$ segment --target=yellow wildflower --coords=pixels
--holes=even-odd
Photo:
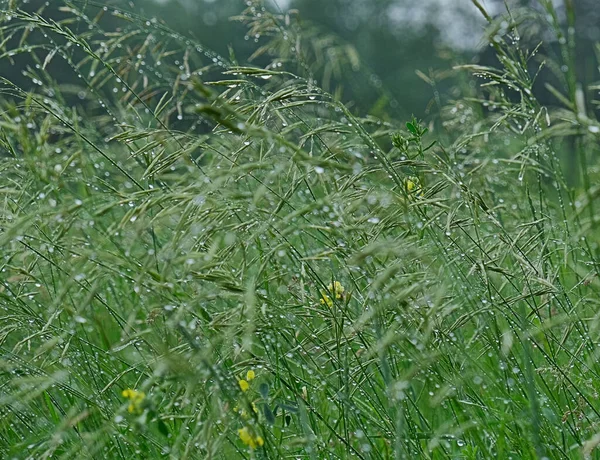
[[[333,302],[330,297],[326,294],[322,293],[321,301],[320,299],[321,304],[325,304],[329,307],[331,307],[333,306]]]
[[[342,299],[345,289],[339,281],[335,281],[327,286],[327,291],[321,290],[321,301],[320,299],[321,304],[327,305],[329,307],[333,307],[333,301],[328,294],[332,294],[337,300]]]
[[[408,195],[415,195],[421,197],[423,196],[423,190],[420,183],[419,178],[411,176],[405,179],[404,183],[406,191]]]
[[[238,383],[242,392],[246,392],[249,388],[249,384],[247,380],[242,379],[238,381]]]
[[[249,381],[253,380],[255,378],[255,374],[254,370],[248,370],[246,376],[246,380]]]
[[[238,406],[235,406],[233,410],[236,412],[239,412],[240,416],[245,419],[249,419],[250,417],[249,413],[244,409],[240,410]],[[255,414],[258,414],[258,409],[255,403],[253,401],[251,404],[252,409]]]
[[[128,412],[133,413],[140,413],[143,411],[141,406],[146,396],[144,392],[139,391],[132,389],[126,389],[122,391],[122,396],[130,401],[128,407]]]
[[[341,284],[339,281],[335,281],[333,284],[329,284],[327,288],[331,292],[333,292],[336,298],[337,299],[341,299],[345,289]]]
[[[257,447],[261,447],[264,445],[264,441],[262,437],[258,435],[253,434],[247,426],[238,430],[239,437],[244,444],[248,446],[252,449],[256,449]]]

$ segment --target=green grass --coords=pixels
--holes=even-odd
[[[489,31],[500,67],[467,66],[485,86],[440,109],[433,122],[382,120],[352,112],[336,97],[320,89],[321,67],[305,65],[307,56],[295,49],[297,26],[253,3],[240,18],[267,40],[261,52],[276,50],[273,64],[263,68],[239,64],[233,54],[226,59],[152,21],[86,1],[65,3],[63,10],[50,14],[13,1],[2,3],[0,63],[23,69],[23,76],[0,80],[0,457],[5,458],[152,458],[197,459],[263,458],[460,459],[595,458],[600,428],[599,303],[598,124],[591,101],[581,106],[583,92],[572,69],[558,76],[556,107],[541,106],[534,87],[539,62],[556,69],[573,58],[573,36],[566,37],[558,62],[550,65],[549,47],[536,50],[514,37],[534,22],[560,38],[561,27],[550,2],[491,21]],[[121,393],[127,388],[146,393],[133,407]],[[246,427],[257,448],[245,446],[237,431]],[[238,384],[251,369],[256,375],[244,393]],[[327,288],[337,281],[345,287],[342,295]]]

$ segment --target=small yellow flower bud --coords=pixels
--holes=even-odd
[[[132,389],[126,389],[121,392],[123,397],[129,400],[129,404],[127,410],[131,413],[142,413],[142,403],[146,396],[144,392],[139,391]]]
[[[240,389],[244,392],[246,392],[249,388],[249,384],[246,380],[242,379],[243,380],[239,380],[238,383],[240,387]]]
[[[256,449],[258,447],[262,447],[264,444],[264,440],[261,436],[253,434],[247,426],[238,430],[239,437],[243,443],[252,449]]]

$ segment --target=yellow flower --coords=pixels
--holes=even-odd
[[[258,435],[253,434],[247,426],[238,430],[239,437],[244,444],[248,446],[252,449],[256,449],[257,447],[261,447],[264,445],[264,441],[262,437]]]
[[[406,191],[408,195],[415,195],[421,197],[423,196],[423,190],[417,177],[412,177],[412,176],[405,179],[404,183]]]
[[[345,289],[341,284],[339,281],[335,281],[333,284],[329,284],[327,288],[329,291],[334,293],[336,299],[341,299]]]
[[[132,389],[126,389],[122,391],[122,396],[130,401],[128,408],[128,412],[133,413],[140,413],[143,411],[141,406],[146,396],[144,392],[139,391]]]
[[[242,392],[246,392],[249,388],[249,384],[247,380],[242,379],[238,381],[238,383]]]
[[[320,300],[321,304],[327,305],[329,307],[333,307],[333,301],[328,294],[332,294],[337,300],[342,299],[345,289],[339,281],[335,281],[327,286],[327,291],[321,290],[321,298]]]
[[[255,377],[255,372],[252,370],[248,370],[246,376],[246,380],[249,381],[253,380]]]
[[[240,411],[238,406],[235,406],[233,410],[236,412],[239,412],[240,416],[245,419],[249,419],[250,417],[249,413],[244,409],[243,409]],[[253,401],[251,404],[252,409],[254,413],[258,414],[258,409],[255,403]]]
[[[329,307],[331,307],[333,306],[333,302],[330,297],[326,294],[322,293],[321,301],[320,299],[321,304],[325,304]]]

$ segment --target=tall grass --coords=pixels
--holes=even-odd
[[[273,53],[263,67],[240,65],[233,53],[227,59],[149,19],[89,1],[65,1],[54,12],[16,1],[3,2],[0,36],[2,109],[0,123],[0,332],[0,450],[3,458],[399,458],[580,458],[596,455],[600,426],[598,228],[598,121],[572,66],[574,40],[549,0],[529,9],[509,12],[499,19],[486,16],[499,67],[467,66],[482,87],[441,109],[439,122],[381,120],[353,112],[321,87],[332,72],[318,63],[319,52],[300,47],[302,30],[291,15],[270,12],[255,1],[237,18],[247,22],[263,57]],[[557,100],[556,107],[543,106],[535,94],[540,62],[557,71],[557,85],[547,87]],[[532,47],[519,33],[533,30],[534,23],[549,37],[550,46]],[[342,44],[336,53],[339,68],[356,65],[356,56]],[[552,43],[560,44],[555,62]]]

